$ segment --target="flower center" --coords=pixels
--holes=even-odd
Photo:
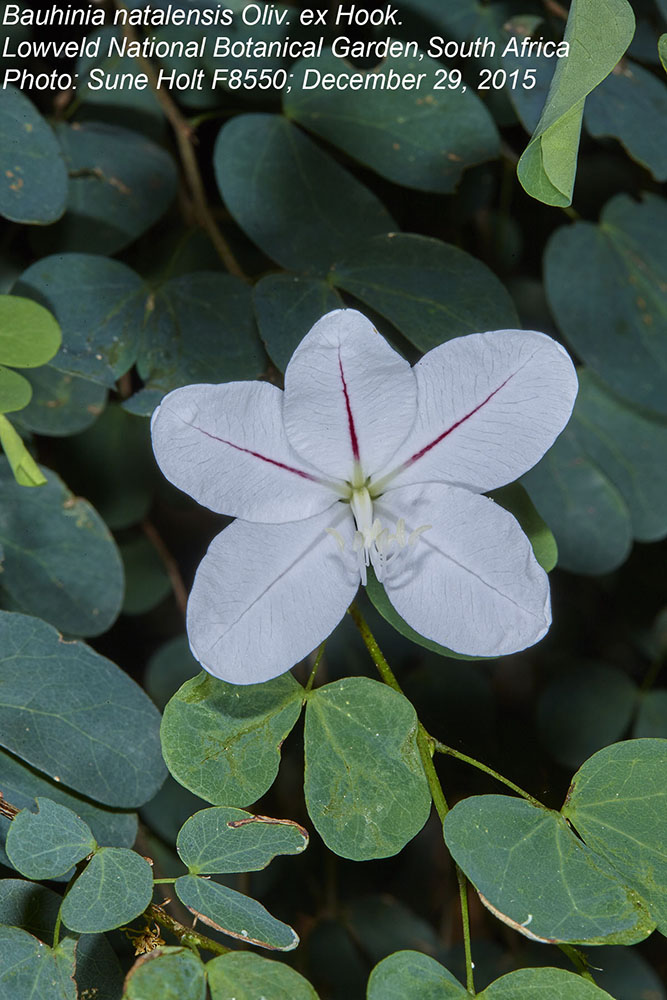
[[[388,528],[383,527],[381,520],[373,515],[373,503],[369,489],[365,486],[352,487],[350,505],[357,529],[354,534],[353,547],[357,554],[362,585],[367,585],[367,566],[372,565],[378,581],[382,582],[388,564],[404,547],[415,545],[420,535],[432,526],[424,525],[410,532],[407,531],[404,519],[397,519],[395,533],[391,533]],[[330,527],[327,531],[335,537],[342,550],[345,544],[339,533]]]

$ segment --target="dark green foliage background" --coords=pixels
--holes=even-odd
[[[0,294],[27,298],[50,309],[62,327],[62,345],[48,363],[28,368],[1,354],[5,383],[19,394],[1,410],[42,469],[45,485],[22,487],[0,455],[0,791],[22,818],[1,815],[0,944],[20,972],[0,966],[0,991],[63,1000],[96,988],[98,1000],[118,1000],[134,955],[121,926],[143,931],[152,877],[177,880],[154,891],[181,925],[202,913],[221,954],[204,967],[193,950],[162,927],[168,948],[135,968],[125,986],[127,998],[271,995],[272,1000],[464,998],[465,965],[456,877],[423,775],[415,717],[443,744],[492,766],[553,810],[560,810],[575,770],[584,765],[562,815],[509,796],[488,774],[442,754],[436,766],[450,805],[467,798],[445,821],[446,846],[474,884],[506,916],[534,905],[531,865],[552,885],[532,930],[583,947],[599,990],[580,975],[583,959],[534,941],[498,922],[469,891],[476,989],[490,1000],[642,1000],[667,998],[664,889],[666,741],[667,377],[667,87],[663,70],[667,9],[663,0],[633,0],[635,34],[622,1],[578,0],[578,21],[554,3],[403,0],[397,38],[493,38],[501,47],[513,33],[590,42],[590,23],[604,27],[589,65],[572,58],[567,74],[547,59],[489,61],[490,69],[538,67],[536,89],[474,90],[483,61],[459,60],[468,92],[302,91],[297,80],[313,61],[296,62],[290,93],[210,89],[173,93],[170,108],[148,91],[93,92],[84,85],[91,59],[47,67],[81,74],[77,93],[0,91]],[[279,385],[292,350],[320,315],[343,304],[361,309],[411,362],[444,339],[517,325],[561,339],[579,366],[580,392],[569,428],[517,489],[496,498],[524,523],[544,565],[559,561],[551,576],[554,625],[539,646],[504,660],[468,662],[409,640],[374,581],[358,602],[411,703],[377,681],[371,659],[349,617],[328,640],[312,694],[303,694],[311,663],[263,686],[237,689],[198,673],[183,632],[182,601],[210,539],[226,524],[165,483],[153,462],[147,419],[166,391],[191,382],[266,378]],[[645,799],[612,817],[643,843],[635,858],[600,829],[590,789],[629,802],[640,783]],[[548,175],[553,126],[574,110],[584,127]],[[376,761],[356,729],[362,716],[388,726]],[[227,823],[249,814],[290,819],[284,828],[253,820],[232,844]],[[72,29],[11,28],[11,38],[72,37]],[[60,942],[50,949],[63,886],[93,855],[62,905]],[[348,730],[328,717],[343,696],[356,706]],[[286,27],[239,28],[233,37],[283,38]],[[287,952],[302,942],[288,958],[243,950],[243,939]],[[136,73],[145,68],[128,58],[106,68]],[[514,855],[517,872],[505,887],[505,850]],[[189,37],[174,27],[151,31],[159,38]],[[382,69],[414,70],[409,61],[392,59]],[[341,68],[328,52],[317,67]]]

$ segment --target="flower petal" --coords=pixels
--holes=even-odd
[[[359,587],[358,562],[352,547],[354,526],[348,505],[339,504],[335,509],[302,521],[276,525],[236,521],[214,539],[196,574],[188,604],[187,629],[192,652],[205,670],[236,685],[264,682],[289,670],[328,636],[341,619]],[[326,531],[333,527],[341,541]]]
[[[416,415],[416,385],[411,367],[384,339],[367,319],[355,310],[343,309],[330,312],[317,322],[296,350],[286,370],[284,414],[285,426],[290,443],[306,460],[332,476],[351,481],[356,461],[361,464],[364,476],[368,476],[388,462],[409,433]]]
[[[577,376],[567,352],[549,336],[531,331],[502,330],[458,338],[429,351],[414,368],[418,389],[418,414],[411,436],[378,479],[395,487],[411,483],[439,481],[483,492],[510,483],[538,462],[569,420],[577,393]]]
[[[405,621],[419,633],[459,653],[477,656],[496,656],[518,651],[543,638],[551,622],[548,577],[535,560],[530,543],[513,516],[489,499],[462,489],[433,483],[399,488],[388,492],[375,506],[383,522],[404,518],[407,533],[429,524],[412,545],[405,546],[386,565],[384,584],[388,598]]]
[[[151,431],[156,459],[166,478],[200,503],[219,513],[255,521],[283,522],[308,517],[331,506],[338,499],[333,486],[322,482],[316,470],[309,469],[290,447],[282,422],[282,391],[267,383],[238,382],[219,385],[196,384],[174,390],[164,398],[152,416]]]

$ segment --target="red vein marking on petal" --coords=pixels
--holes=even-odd
[[[255,451],[235,444],[225,439],[220,438],[206,431],[202,428],[191,424],[193,428],[208,437],[254,457],[306,479],[316,482],[320,481],[315,476]]]
[[[449,427],[449,428],[414,454],[404,463],[404,467],[407,467],[418,460],[481,409],[509,382],[515,373],[513,373],[499,386],[488,395],[484,400],[468,413]]]
[[[358,439],[350,402],[347,386],[344,374],[341,357],[339,348],[338,357],[339,367],[346,407],[351,445],[354,460],[358,462],[360,457]]]

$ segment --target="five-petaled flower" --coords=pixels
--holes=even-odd
[[[482,494],[515,480],[541,458],[568,421],[577,391],[576,373],[565,350],[547,336],[529,331],[503,330],[462,337],[437,346],[412,368],[357,311],[344,308],[322,317],[298,346],[285,372],[285,392],[263,381],[187,386],[169,393],[154,413],[151,432],[157,461],[168,479],[203,505],[237,519],[214,539],[198,570],[188,604],[187,627],[192,653],[208,672],[237,684],[261,682],[283,673],[313,650],[338,624],[371,566],[396,610],[417,632],[455,651],[476,656],[494,656],[520,650],[542,639],[551,622],[548,579],[514,517]]]

